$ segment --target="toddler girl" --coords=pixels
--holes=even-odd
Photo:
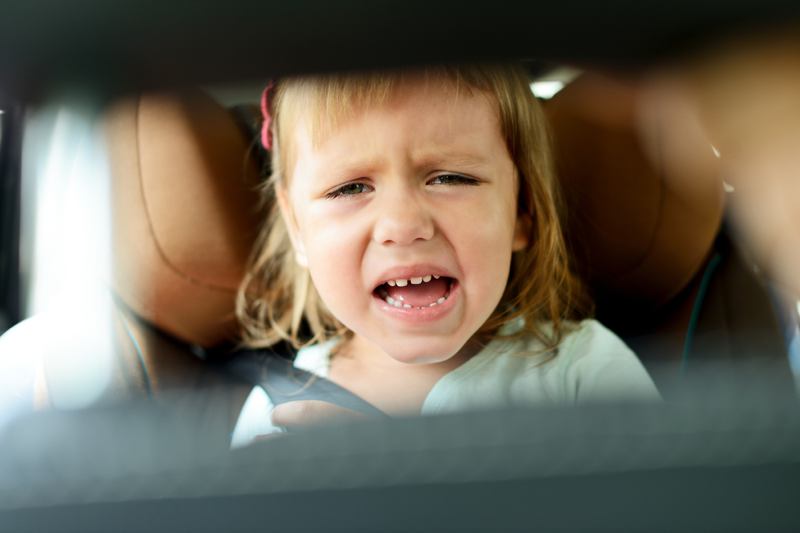
[[[628,398],[658,398],[657,391],[636,357],[620,340],[596,321],[571,322],[582,304],[581,288],[570,270],[557,210],[557,196],[544,119],[523,68],[515,66],[466,66],[380,73],[323,75],[282,80],[266,92],[264,143],[271,149],[272,173],[263,192],[272,208],[239,295],[238,312],[247,345],[265,348],[285,339],[300,349],[294,365],[332,380],[389,414],[431,413],[519,404],[552,404]],[[270,430],[268,398],[254,390],[240,418],[239,439]]]

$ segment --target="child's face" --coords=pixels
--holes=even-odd
[[[293,134],[295,168],[289,170],[288,189],[279,196],[300,263],[306,261],[315,286],[330,311],[349,329],[396,360],[408,363],[444,362],[459,351],[490,316],[499,303],[508,279],[512,252],[526,246],[526,223],[517,217],[517,173],[503,140],[493,103],[483,93],[468,94],[420,82],[406,84],[388,104],[364,110],[345,121],[315,145],[301,119]]]

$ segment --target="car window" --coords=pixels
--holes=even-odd
[[[0,522],[21,530],[193,529],[486,529],[531,527],[567,530],[731,529],[794,530],[799,526],[793,498],[798,478],[800,347],[796,231],[800,186],[795,179],[800,55],[796,37],[744,24],[750,17],[783,19],[795,6],[671,2],[667,7],[532,5],[517,12],[491,6],[478,17],[462,5],[409,3],[390,16],[362,2],[248,6],[243,14],[205,2],[194,17],[173,7],[64,8],[51,1],[49,16],[25,32],[5,27],[29,8],[1,12],[0,47],[0,84],[13,77],[14,91],[0,101]],[[496,89],[511,59],[525,93]],[[422,145],[460,148],[418,156]],[[735,35],[742,23],[754,37]]]

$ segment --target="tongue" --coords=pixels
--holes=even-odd
[[[387,294],[392,298],[406,304],[417,307],[422,307],[427,306],[436,301],[447,293],[448,283],[443,277],[439,279],[434,279],[429,282],[416,285],[409,284],[405,287],[391,286],[385,285]]]

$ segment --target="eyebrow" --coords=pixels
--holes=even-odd
[[[453,165],[470,168],[487,166],[488,162],[487,158],[472,152],[454,151],[449,151],[445,150],[437,151],[432,150],[415,157],[414,164],[415,166],[424,168]]]
[[[339,161],[332,165],[329,171],[329,175],[334,175],[338,176],[345,175],[361,174],[366,175],[372,174],[383,165],[382,157],[363,159],[356,158]]]
[[[484,168],[490,163],[489,158],[482,155],[478,155],[472,151],[437,149],[426,149],[412,155],[412,163],[415,168],[430,169],[443,169],[454,166],[458,168],[470,169]],[[385,158],[381,155],[374,157],[345,159],[338,161],[329,168],[328,175],[353,175],[357,174],[366,175],[372,174],[385,165]]]

